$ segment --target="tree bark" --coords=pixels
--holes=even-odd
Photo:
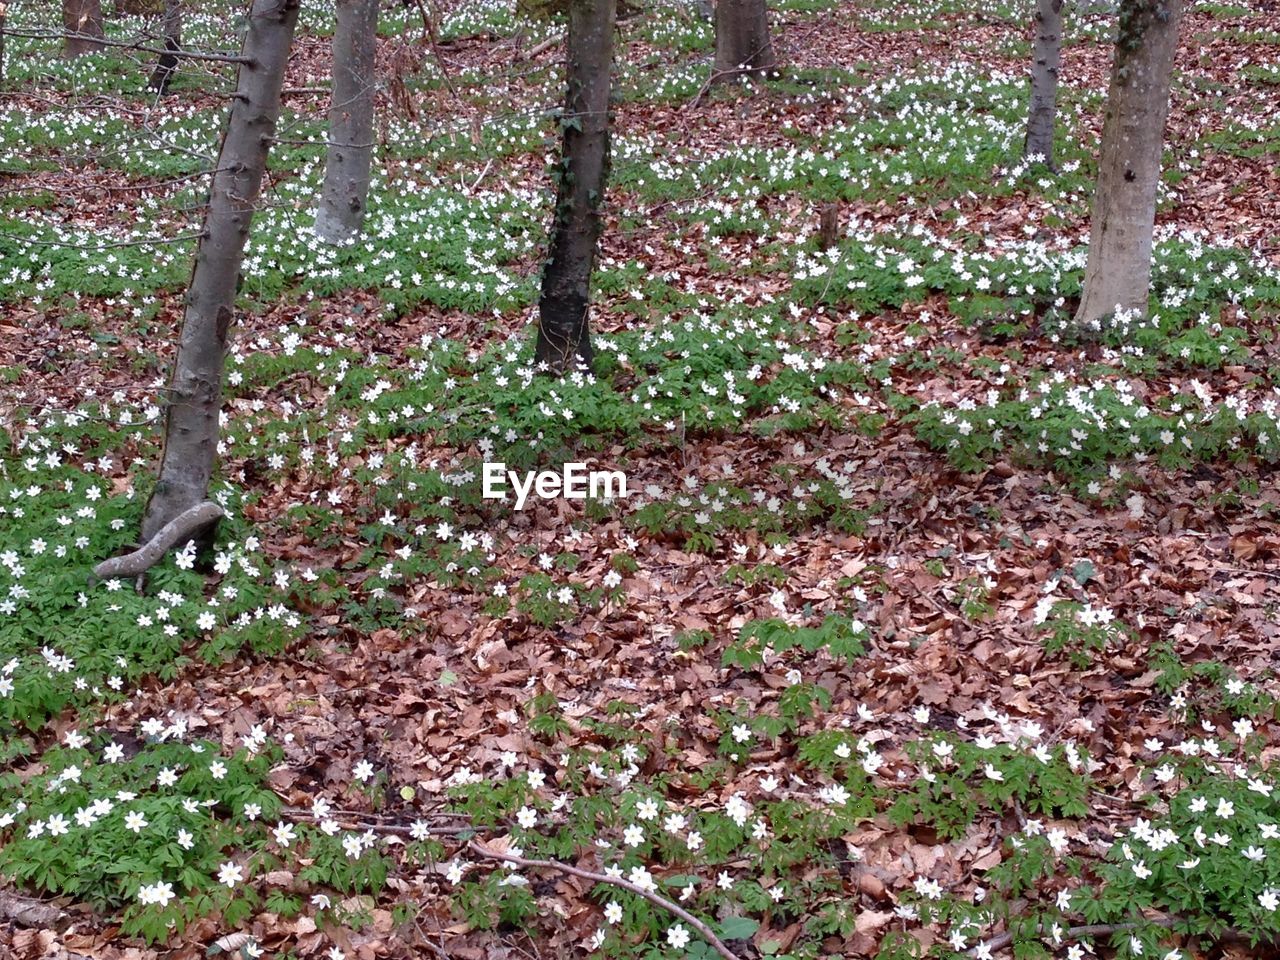
[[[714,15],[715,45],[714,78],[719,81],[749,76],[760,76],[776,67],[777,60],[768,26],[766,0],[717,0]]]
[[[563,142],[554,221],[548,258],[542,277],[536,359],[561,374],[578,358],[589,368],[593,360],[587,321],[591,278],[602,221],[600,210],[610,165],[610,127],[609,104],[616,0],[573,0],[569,9],[567,95],[562,120]]]
[[[164,38],[164,47],[167,52],[160,56],[155,69],[149,81],[149,86],[160,96],[166,95],[171,78],[178,66],[177,52],[181,50],[182,10],[182,0],[166,0],[162,23]]]
[[[1063,20],[1062,14],[1063,0],[1038,0],[1035,18],[1036,28],[1033,49],[1029,113],[1023,154],[1026,159],[1038,155],[1048,167],[1054,168],[1054,141]]]
[[[194,260],[177,356],[168,392],[163,451],[156,486],[147,506],[139,542],[144,545],[172,519],[205,500],[217,454],[224,360],[246,241],[280,109],[281,90],[298,13],[299,0],[253,0],[242,55],[250,62],[239,67],[237,87],[213,176],[207,212]]]
[[[332,44],[332,85],[326,169],[315,221],[315,233],[321,241],[332,244],[345,241],[358,232],[365,216],[372,166],[376,35],[379,0],[338,0],[336,28]]]
[[[62,12],[65,41],[64,53],[68,57],[75,57],[102,50],[103,46],[95,41],[105,36],[103,17],[100,0],[63,0]]]
[[[1183,0],[1122,0],[1118,17],[1119,25],[1103,128],[1084,287],[1075,322],[1082,331],[1099,329],[1102,320],[1118,310],[1145,312],[1148,304],[1157,188],[1160,180],[1163,141]]]

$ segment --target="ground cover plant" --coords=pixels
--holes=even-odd
[[[1023,156],[1036,9],[1032,0],[781,0],[767,4],[773,66],[718,61],[715,13],[678,0],[617,5],[606,187],[590,198],[601,225],[591,273],[590,367],[550,372],[536,342],[550,232],[567,216],[577,175],[560,154],[585,125],[564,103],[566,46],[580,25],[570,5],[440,1],[380,6],[374,46],[372,172],[355,232],[323,244],[312,227],[333,155],[331,48],[348,1],[301,4],[233,301],[208,498],[222,516],[211,535],[180,536],[143,575],[94,570],[141,547],[174,400],[180,335],[236,104],[240,47],[256,28],[248,3],[182,3],[181,59],[162,94],[151,74],[166,41],[166,3],[106,4],[100,47],[72,57],[58,12],[20,0],[3,13],[0,155],[0,955],[24,958],[593,956],[614,958],[1247,957],[1270,955],[1280,938],[1280,771],[1276,770],[1280,413],[1277,81],[1280,15],[1266,2],[1184,4],[1157,186],[1148,302],[1081,324],[1117,10],[1100,2],[1066,4],[1053,157]],[[486,463],[520,475],[576,462],[627,475],[627,490],[578,499],[486,497]]]

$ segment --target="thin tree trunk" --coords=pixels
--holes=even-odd
[[[181,50],[182,10],[182,0],[166,0],[162,24],[164,36],[164,46],[167,52],[161,55],[148,85],[161,96],[167,93],[169,84],[178,65],[177,52]]]
[[[67,57],[76,57],[103,49],[103,46],[95,41],[105,36],[103,17],[100,0],[63,0],[62,9],[64,33],[66,34],[64,52]]]
[[[766,0],[717,0],[714,15],[715,45],[714,78],[719,81],[747,76],[760,76],[776,67],[777,60],[768,25]]]
[[[157,484],[147,506],[139,542],[145,544],[170,521],[206,498],[217,454],[224,359],[247,237],[280,109],[281,90],[298,13],[299,0],[253,0],[242,54],[250,63],[240,66],[237,87],[215,168],[203,230],[196,251],[174,371],[168,391],[164,443]]]
[[[1063,20],[1062,14],[1063,0],[1038,0],[1035,17],[1036,29],[1033,47],[1030,102],[1023,157],[1039,156],[1049,167],[1054,168],[1054,141]]]
[[[567,95],[562,121],[563,145],[554,221],[548,259],[542,277],[536,358],[558,373],[565,372],[576,356],[589,368],[593,359],[587,320],[591,278],[602,221],[600,210],[610,165],[610,126],[609,107],[616,0],[573,0],[569,9]]]
[[[1074,320],[1081,330],[1098,330],[1101,320],[1119,310],[1145,312],[1148,304],[1157,188],[1160,180],[1163,141],[1183,0],[1122,0],[1099,159],[1099,171],[1093,206],[1089,251],[1082,298]]]
[[[332,43],[332,85],[326,169],[315,221],[315,234],[325,243],[341,243],[357,233],[365,216],[372,166],[376,36],[379,0],[338,0],[336,28]]]

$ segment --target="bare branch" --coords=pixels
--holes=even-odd
[[[185,49],[169,50],[135,42],[119,41],[88,34],[64,31],[26,31],[6,28],[4,33],[9,36],[31,39],[43,39],[64,41],[70,39],[78,39],[89,40],[96,44],[128,50],[171,56],[184,59],[247,65],[252,65],[253,61],[238,55],[208,51],[198,51]]]

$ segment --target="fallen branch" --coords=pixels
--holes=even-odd
[[[493,160],[491,157],[475,181],[470,187],[470,191],[474,192],[478,187],[490,170],[493,164]]]
[[[0,892],[0,920],[13,923],[21,927],[46,929],[51,927],[68,915],[61,908],[43,901],[7,892]]]
[[[531,859],[489,849],[473,839],[467,844],[470,850],[480,857],[511,863],[524,867],[555,870],[591,881],[619,887],[625,889],[666,910],[685,922],[700,934],[724,960],[741,960],[712,931],[706,924],[672,901],[625,879],[585,870],[558,861]]]
[[[526,60],[536,58],[538,55],[564,41],[564,35],[556,35],[544,40],[520,55],[519,59],[524,59]]]
[[[724,78],[739,75],[744,72],[739,68],[718,70],[714,69],[708,78],[692,100],[685,105],[682,110],[695,109],[718,81]]]
[[[466,823],[450,825],[432,825],[422,824],[415,826],[366,820],[358,815],[352,816],[336,810],[331,817],[320,818],[305,808],[291,807],[283,807],[282,814],[296,821],[308,823],[315,823],[323,820],[333,820],[342,829],[353,831],[362,831],[371,830],[380,834],[408,837],[423,833],[436,836],[454,836],[474,834],[475,828]],[[450,817],[465,817],[460,814],[444,814]]]
[[[160,529],[150,541],[132,553],[103,561],[94,568],[93,575],[98,579],[137,577],[159,562],[177,542],[190,538],[193,533],[223,517],[225,513],[220,506],[210,501],[204,501],[184,511]]]

